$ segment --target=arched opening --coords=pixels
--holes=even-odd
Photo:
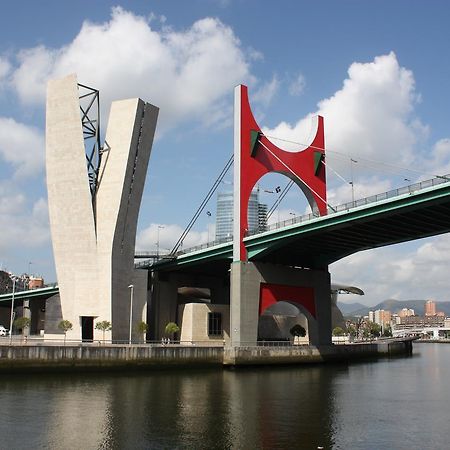
[[[259,319],[258,326],[258,341],[276,341],[289,343],[295,345],[306,345],[310,343],[310,320],[315,320],[305,308],[298,304],[293,302],[282,300],[268,307],[262,314]]]
[[[251,211],[255,211],[254,201],[255,193],[259,207],[259,232],[265,231],[278,223],[289,221],[295,222],[305,215],[313,213],[317,208],[317,206],[314,199],[307,196],[305,192],[297,182],[284,174],[274,172],[265,175],[259,179],[252,192],[252,196],[249,201],[248,209],[249,229],[251,231],[251,219],[252,215]]]
[[[261,283],[260,288],[259,320],[258,325],[258,340],[263,341],[283,341],[293,344],[308,344],[315,339],[315,329],[314,325],[316,314],[314,295],[314,291],[313,287],[284,285],[280,284]]]

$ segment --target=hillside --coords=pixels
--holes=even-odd
[[[337,303],[338,307],[344,316],[345,315],[351,315],[353,311],[361,310],[362,309],[366,308],[364,304],[358,303],[343,303],[338,301]]]
[[[406,300],[402,301],[389,299],[370,307],[363,306],[358,308],[352,308],[352,305],[359,305],[358,303],[352,304],[344,304],[338,301],[338,305],[344,316],[363,316],[368,315],[369,310],[375,310],[382,309],[391,311],[393,313],[398,313],[401,309],[406,308],[414,309],[414,310],[417,315],[424,315],[424,305],[426,300]],[[450,316],[450,301],[445,301],[443,302],[436,302],[436,310],[444,312],[446,316]]]

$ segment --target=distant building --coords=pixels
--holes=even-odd
[[[28,289],[36,289],[44,287],[44,279],[41,277],[30,276],[28,283]]]
[[[404,308],[402,310],[398,312],[398,317],[402,318],[412,316],[416,315],[414,309]]]
[[[215,239],[219,240],[231,238],[233,235],[233,193],[231,192],[218,193],[217,200],[216,223],[216,230]],[[250,196],[248,207],[248,229],[250,233],[255,232],[262,232],[267,230],[267,205],[259,203],[259,199],[258,190],[253,190]]]
[[[432,300],[427,300],[425,303],[424,311],[424,315],[427,316],[432,316],[436,315],[436,302]]]
[[[369,314],[369,320],[379,325],[384,326],[390,324],[392,315],[390,311],[380,309],[382,310],[377,310],[373,312],[373,319],[371,319]]]

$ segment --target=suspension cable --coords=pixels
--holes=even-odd
[[[342,176],[328,164],[327,165],[323,159],[322,158],[321,163],[328,169],[329,169],[343,181],[346,183],[349,183],[349,181],[347,180]]]
[[[360,160],[366,161],[377,164],[387,167],[391,167],[405,171],[414,172],[419,174],[424,175],[430,176],[447,180],[449,180],[449,176],[429,173],[415,169],[406,168],[395,164],[391,164],[366,158],[358,155],[357,158]],[[329,149],[306,144],[277,137],[268,135],[262,133],[260,134],[264,136],[269,139],[273,139],[307,148],[311,148],[319,150],[324,150],[328,153],[333,153],[347,158],[351,158],[352,156],[348,154],[334,150]]]
[[[203,200],[192,218],[169,254],[173,255],[177,252],[183,241],[190,231],[194,225],[200,215],[215,192],[233,163],[234,155],[232,155],[229,159],[225,166],[215,181],[213,185]]]
[[[291,179],[288,183],[283,189],[279,196],[270,209],[267,214],[267,219],[269,219],[274,212],[278,207],[291,188],[294,184],[294,181]]]

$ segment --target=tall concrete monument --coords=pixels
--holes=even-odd
[[[49,81],[47,94],[46,131],[46,164],[49,213],[54,255],[60,294],[60,311],[52,311],[53,325],[46,329],[46,337],[52,337],[57,319],[70,320],[74,329],[67,334],[67,338],[89,340],[102,338],[102,332],[95,329],[95,322],[106,321],[112,322],[112,330],[106,336],[114,341],[128,341],[132,329],[133,340],[139,338],[134,326],[146,318],[147,270],[134,270],[134,256],[137,221],[159,109],[139,99],[129,99],[112,102],[104,146],[100,145],[99,109],[98,91],[79,84],[75,75]]]

